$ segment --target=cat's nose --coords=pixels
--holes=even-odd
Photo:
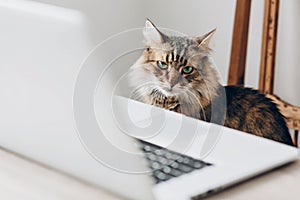
[[[174,75],[169,78],[169,82],[171,89],[179,82],[180,77],[181,76],[177,74],[175,75]]]
[[[171,69],[168,75],[169,77],[169,82],[171,89],[179,82],[180,77],[180,73],[174,69]]]
[[[178,79],[180,78],[176,77],[178,78],[173,78],[169,81],[171,89],[178,83]]]

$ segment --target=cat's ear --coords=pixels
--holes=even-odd
[[[143,30],[143,34],[146,40],[146,42],[148,45],[155,44],[160,44],[164,42],[164,39],[165,35],[160,32],[152,22],[148,19],[146,19],[145,24],[145,26]]]
[[[211,40],[211,39],[215,33],[216,31],[216,29],[213,29],[213,30],[206,34],[200,37],[197,37],[196,39],[199,44],[199,46],[208,46]]]

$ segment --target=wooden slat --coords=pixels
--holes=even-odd
[[[231,55],[229,71],[228,80],[228,85],[243,85],[244,83],[246,57],[247,51],[248,35],[248,31],[250,18],[250,14],[251,0],[237,0],[236,5],[235,17],[233,34],[232,41]]]
[[[276,43],[278,24],[278,22],[279,0],[265,0],[264,16],[263,31],[262,45],[261,56],[260,77],[259,82],[259,90],[264,93],[269,94],[273,94],[274,74],[275,63],[276,51]]]
[[[290,129],[298,130],[299,132],[300,128],[300,107],[295,106],[288,103],[282,100],[278,97],[275,95],[268,94],[267,97],[273,100],[273,102],[277,104],[277,106],[282,114],[283,115],[284,115],[286,119],[287,125]]]

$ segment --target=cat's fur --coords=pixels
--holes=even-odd
[[[274,103],[263,95],[254,90],[240,86],[223,86],[219,83],[219,79],[211,58],[211,50],[209,47],[209,42],[215,30],[201,37],[191,37],[169,36],[162,33],[147,19],[144,31],[147,46],[141,56],[137,61],[130,69],[129,76],[130,84],[134,89],[133,98],[140,101],[163,108],[184,114],[188,116],[215,123],[274,140],[293,146],[293,143],[284,119]],[[192,66],[193,70],[189,73],[184,73],[184,69],[189,72],[191,70],[186,66]],[[165,69],[159,67],[166,67]]]

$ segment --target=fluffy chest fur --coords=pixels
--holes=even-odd
[[[181,113],[180,106],[180,104],[178,98],[175,96],[168,97],[164,95],[159,91],[157,90],[153,90],[150,94],[146,95],[144,101],[145,103],[153,105],[159,107],[174,111],[179,112]]]

